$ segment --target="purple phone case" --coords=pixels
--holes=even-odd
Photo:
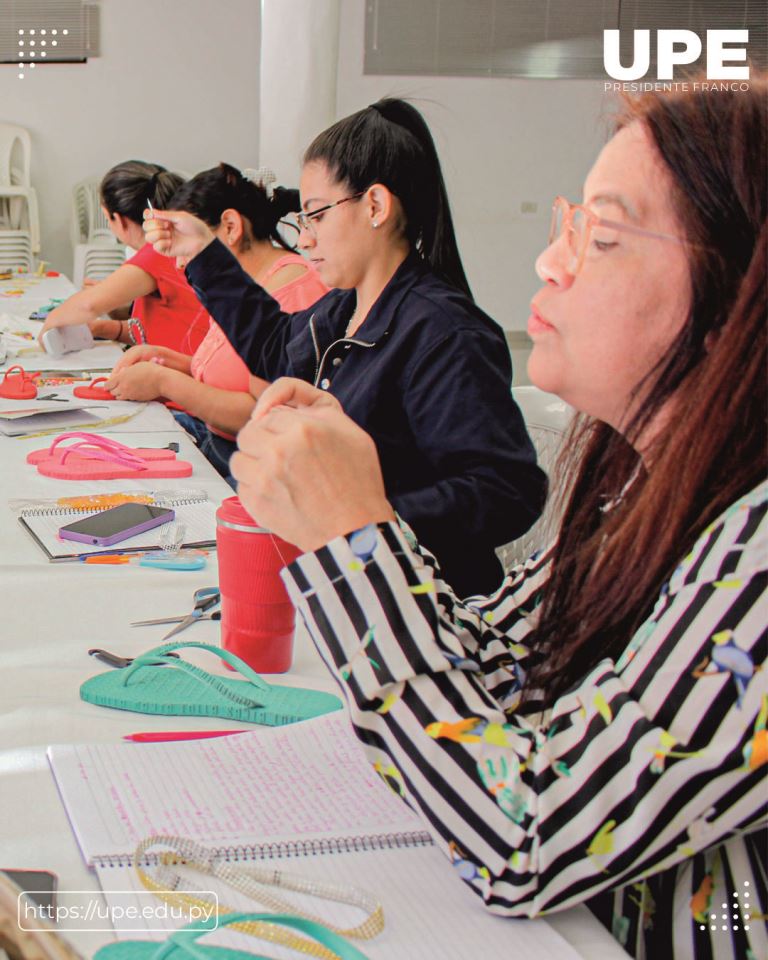
[[[59,536],[64,539],[95,545],[108,546],[130,538],[138,534],[175,519],[175,511],[169,509],[167,512],[136,525],[117,532],[107,537],[100,537],[66,530],[63,526],[59,531]]]

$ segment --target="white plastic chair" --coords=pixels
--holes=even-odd
[[[31,141],[28,131],[22,127],[10,124],[0,123],[0,228],[7,231],[23,231],[29,234],[33,255],[40,252],[40,233],[37,197],[30,180],[31,154]]]
[[[36,254],[40,252],[40,238],[39,215],[36,191],[30,186],[0,184],[0,226],[12,231],[25,231],[31,239],[32,252]]]
[[[527,429],[535,448],[539,465],[551,478],[551,471],[558,454],[565,433],[574,414],[573,408],[556,396],[532,386],[522,386],[511,389],[513,396],[521,410]],[[541,517],[525,535],[499,549],[498,554],[505,570],[523,561],[551,540],[556,530],[557,517],[550,499],[547,504]]]
[[[73,284],[77,287],[81,287],[85,278],[100,280],[111,274],[124,263],[126,255],[125,248],[121,245],[101,239],[91,243],[76,244],[74,254]]]
[[[73,188],[72,229],[72,242],[74,247],[82,243],[107,242],[113,245],[119,245],[111,231],[106,217],[102,209],[99,188],[100,180],[94,176],[78,182]]]
[[[72,195],[72,211],[71,236],[74,252],[73,281],[76,287],[81,287],[85,278],[100,280],[105,278],[124,262],[126,255],[124,246],[120,244],[114,236],[101,206],[98,177],[89,177],[75,184]]]
[[[0,123],[0,185],[13,185],[30,186],[31,148],[31,140],[28,131],[22,127],[4,123]]]
[[[11,230],[0,230],[0,266],[13,269],[21,268],[22,272],[28,273],[33,271],[34,258],[31,237],[29,231]]]

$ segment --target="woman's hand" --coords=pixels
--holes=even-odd
[[[141,361],[119,371],[115,368],[104,385],[118,400],[148,401],[153,400],[163,395],[162,386],[163,366],[153,362]]]
[[[185,263],[190,261],[215,239],[214,234],[203,221],[186,212],[162,211],[146,211],[143,226],[147,242],[151,243],[158,253],[182,259]]]
[[[92,335],[96,338],[121,342],[124,327],[122,321],[111,317],[100,317],[96,319],[88,321],[88,325],[91,331]]]
[[[370,436],[347,417],[336,399],[302,381],[285,378],[275,382],[262,394],[250,420],[238,435],[238,451],[230,462],[231,471],[238,481],[238,493],[245,507],[259,523],[305,551],[316,549],[333,539],[368,524],[394,519],[394,512],[387,500],[375,445]]]
[[[163,358],[163,348],[148,344],[134,345],[124,352],[113,368],[111,374],[113,376],[120,371],[140,362],[145,361],[149,361],[154,358],[158,358],[157,362],[161,362]]]
[[[69,325],[73,325],[84,322],[76,312],[69,309],[66,302],[50,312],[45,319],[37,339],[42,343],[42,335],[50,329],[56,328]]]

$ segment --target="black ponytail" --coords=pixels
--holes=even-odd
[[[217,167],[198,173],[177,190],[170,202],[170,208],[190,212],[214,229],[219,226],[223,212],[228,209],[236,210],[250,224],[252,240],[270,240],[287,250],[294,250],[280,235],[277,224],[286,214],[300,209],[299,191],[278,187],[274,188],[271,199],[265,187],[248,179],[235,167],[222,162]]]
[[[184,182],[183,178],[159,165],[135,160],[131,160],[119,164],[110,169],[101,181],[100,190],[101,201],[110,215],[119,214],[140,225],[149,199],[157,209],[164,209],[173,195]]]
[[[434,141],[422,116],[413,106],[400,99],[386,98],[339,121],[315,138],[304,154],[304,164],[318,161],[324,163],[334,180],[347,185],[352,193],[360,193],[375,183],[384,184],[400,201],[406,218],[405,231],[411,245],[437,274],[471,298],[471,292],[459,254],[448,198]]]

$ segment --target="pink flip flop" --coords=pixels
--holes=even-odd
[[[97,385],[107,381],[109,377],[98,377],[91,381],[90,385],[74,387],[73,394],[76,398],[108,401],[117,399],[110,391],[103,387]]]
[[[104,436],[85,432],[67,432],[55,438],[49,448],[34,451],[28,454],[26,458],[27,463],[35,465],[50,460],[59,462],[66,451],[73,450],[73,456],[77,455],[92,459],[91,453],[95,448],[118,455],[126,454],[148,461],[164,461],[176,459],[176,453],[171,449],[133,448]],[[79,441],[64,447],[59,446],[63,441],[73,439]]]
[[[126,452],[119,453],[98,449],[89,450],[88,455],[68,447],[59,459],[43,461],[37,464],[38,472],[42,475],[59,479],[82,480],[178,478],[190,476],[192,472],[192,465],[186,461],[172,460],[151,461]]]
[[[7,369],[0,384],[0,398],[26,400],[36,398],[38,393],[37,387],[32,377],[28,376],[25,370],[19,365],[13,365]]]

